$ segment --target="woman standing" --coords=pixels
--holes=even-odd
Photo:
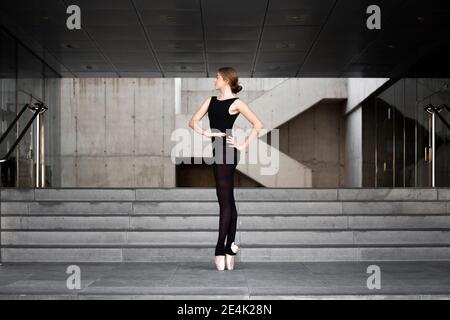
[[[192,117],[188,125],[197,132],[211,138],[213,145],[213,169],[216,185],[216,192],[220,209],[218,240],[215,249],[215,263],[218,270],[225,270],[225,264],[228,270],[234,269],[234,257],[240,249],[234,242],[237,224],[237,213],[234,196],[234,172],[240,158],[240,152],[257,136],[263,125],[245,102],[233,95],[243,89],[238,82],[238,76],[236,70],[230,67],[223,67],[218,70],[214,84],[214,88],[220,91],[220,97],[213,96],[206,99]],[[240,113],[254,126],[252,131],[243,144],[238,144],[231,135],[232,126]],[[211,131],[203,130],[197,123],[208,112]],[[226,135],[226,143],[223,141]]]

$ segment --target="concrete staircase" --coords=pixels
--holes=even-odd
[[[214,188],[82,189],[28,189],[2,188],[0,192],[2,262],[157,262],[212,261],[217,234],[219,209]],[[239,217],[236,241],[243,248],[237,257],[239,261],[369,261],[392,260],[450,260],[450,188],[349,189],[255,188],[236,188],[235,192]]]
[[[386,82],[388,78],[288,78],[255,99],[247,102],[256,113],[263,123],[265,131],[261,132],[257,141],[259,150],[264,150],[263,154],[272,155],[270,164],[261,163],[269,159],[259,159],[254,163],[249,164],[249,149],[246,148],[237,167],[239,171],[266,187],[273,188],[299,188],[312,187],[312,169],[308,166],[271,146],[264,141],[265,134],[272,131],[317,104],[326,101],[341,102],[346,101],[346,110],[350,110],[360,104],[363,100]],[[211,140],[191,132],[194,142],[190,139],[185,140],[190,142],[184,146],[185,152],[184,157],[195,157],[212,156],[211,148],[205,153],[203,142]],[[245,117],[241,116],[235,120],[234,128],[244,130],[247,136],[250,132],[251,125]],[[177,114],[175,120],[175,128],[186,128],[192,114]],[[202,127],[207,128],[206,115],[205,122],[201,122]],[[278,152],[279,157],[275,156]]]

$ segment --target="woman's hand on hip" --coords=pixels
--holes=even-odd
[[[223,132],[213,132],[205,131],[204,135],[208,137],[219,137],[224,136],[227,134]]]
[[[227,136],[227,143],[231,146],[239,150],[243,150],[245,147],[245,145],[238,144],[234,137],[230,136]]]

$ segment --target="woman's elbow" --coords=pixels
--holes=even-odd
[[[254,127],[255,129],[259,131],[260,130],[263,128],[264,128],[264,124],[261,122],[257,123]]]

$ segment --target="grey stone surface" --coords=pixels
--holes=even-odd
[[[2,261],[17,262],[76,262],[123,262],[122,249],[118,248],[25,248],[6,248],[2,247]]]
[[[348,217],[340,215],[332,216],[303,216],[297,215],[283,216],[271,215],[273,216],[263,215],[249,215],[241,214],[239,217],[240,223],[239,228],[258,230],[259,229],[291,229],[295,228],[300,229],[345,229],[348,225]]]
[[[448,211],[446,202],[430,201],[388,201],[384,202],[363,201],[359,202],[342,202],[342,212],[345,214],[413,214],[446,214]]]
[[[162,216],[130,216],[130,230],[147,229],[172,229],[176,230],[181,228],[185,230],[194,229],[209,229],[214,230],[218,227],[219,215],[217,212],[216,214],[206,215],[202,214],[197,216],[193,215],[173,216],[168,215]]]
[[[13,245],[53,245],[57,244],[62,245],[62,244],[71,245],[102,245],[106,244],[113,245],[120,245],[126,243],[126,232],[99,232],[77,231],[76,232],[70,231],[7,231],[3,230],[1,235],[2,239],[2,246]]]
[[[136,214],[182,214],[186,215],[195,214],[204,214],[219,213],[219,206],[217,200],[214,201],[206,202],[181,202],[177,201],[157,202],[158,201],[150,202],[134,202],[134,208],[133,213]]]
[[[342,188],[337,189],[338,195],[338,200],[349,201],[353,201],[357,200],[362,201],[372,201],[379,200],[388,201],[411,200],[437,200],[437,188],[354,188],[350,189]]]
[[[35,194],[35,189],[33,188],[25,188],[1,187],[0,190],[0,202],[7,201],[27,201],[34,200]]]
[[[70,214],[74,215],[79,214],[100,215],[123,214],[128,214],[132,212],[133,202],[108,202],[94,201],[90,202],[85,201],[83,202],[63,201],[65,202],[57,201],[44,201],[40,202],[29,202],[29,214],[58,214],[63,215]]]
[[[449,201],[450,199],[450,188],[438,188],[437,191],[438,200],[445,200]]]
[[[308,244],[312,245],[323,244],[353,244],[353,235],[352,231],[261,231],[241,231],[242,242],[249,245],[267,245],[290,244],[296,244],[301,245]]]
[[[245,212],[249,214],[320,214],[342,214],[342,202],[337,202],[333,201],[327,202],[317,202],[301,201],[297,202],[291,201],[282,202],[272,201],[256,202],[246,201],[237,203],[241,212]]]
[[[125,216],[85,216],[81,218],[74,216],[6,216],[2,218],[1,224],[3,229],[20,229],[24,230],[31,229],[49,229],[57,231],[59,230],[82,229],[86,230],[93,229],[112,229],[129,228],[130,218]]]
[[[56,200],[75,201],[81,200],[90,201],[131,201],[135,200],[135,189],[131,189],[109,188],[105,189],[97,188],[70,188],[54,189],[44,188],[44,189],[35,189],[35,200],[40,201],[58,201]]]
[[[450,261],[406,261],[402,262],[386,261],[360,262],[238,262],[235,270],[217,271],[213,263],[191,261],[171,263],[77,263],[81,272],[81,289],[68,289],[66,285],[68,263],[4,263],[0,268],[0,279],[11,279],[6,282],[0,282],[0,299],[174,299],[363,299],[446,299],[450,297]],[[366,269],[371,265],[378,265],[381,273],[381,289],[367,289],[367,279],[370,275]]]
[[[440,231],[442,230],[435,231],[429,230],[425,231],[419,230],[397,230],[393,231],[378,230],[374,231],[354,231],[354,242],[360,244],[414,244],[418,245],[433,244],[445,244],[450,245],[450,231]]]
[[[117,189],[105,188],[93,189],[60,188],[35,190],[31,189],[2,190],[0,207],[2,216],[2,260],[8,262],[90,262],[211,262],[216,241],[220,210],[214,188],[157,188]],[[375,188],[344,188],[340,189],[318,188],[236,188],[238,216],[236,242],[242,246],[238,261],[247,262],[254,261],[291,262],[325,261],[450,260],[450,201],[446,200],[445,188],[418,188],[393,189]]]
[[[25,202],[9,202],[1,201],[0,204],[0,211],[2,215],[3,216],[9,214],[28,214],[29,212],[29,204]]]
[[[136,188],[136,200],[141,201],[189,201],[193,200],[193,193],[192,188],[184,187],[178,187],[176,188]],[[195,188],[195,200],[200,201],[206,200],[207,201],[216,201],[217,197],[215,188]]]
[[[374,216],[368,215],[348,216],[348,226],[352,229],[412,229],[435,228],[439,229],[450,228],[450,215],[445,215],[439,214],[437,215],[396,215],[388,216],[390,215]]]
[[[320,248],[304,247],[283,248],[279,247],[266,248],[247,248],[241,251],[242,261],[247,261],[251,262],[256,261],[267,261],[271,262],[284,261],[296,261],[300,262],[311,261],[357,261],[357,249],[353,247],[336,248],[324,247]]]
[[[429,260],[449,260],[450,254],[450,247],[448,246],[441,247],[429,246],[422,246],[416,247],[380,247],[376,248],[364,247],[358,248],[358,259],[367,261],[384,260],[408,260],[412,261]]]
[[[270,200],[282,201],[338,201],[337,195],[338,189],[328,188],[330,189],[322,188],[320,189],[310,188],[243,188],[236,188],[236,201],[272,201]]]

